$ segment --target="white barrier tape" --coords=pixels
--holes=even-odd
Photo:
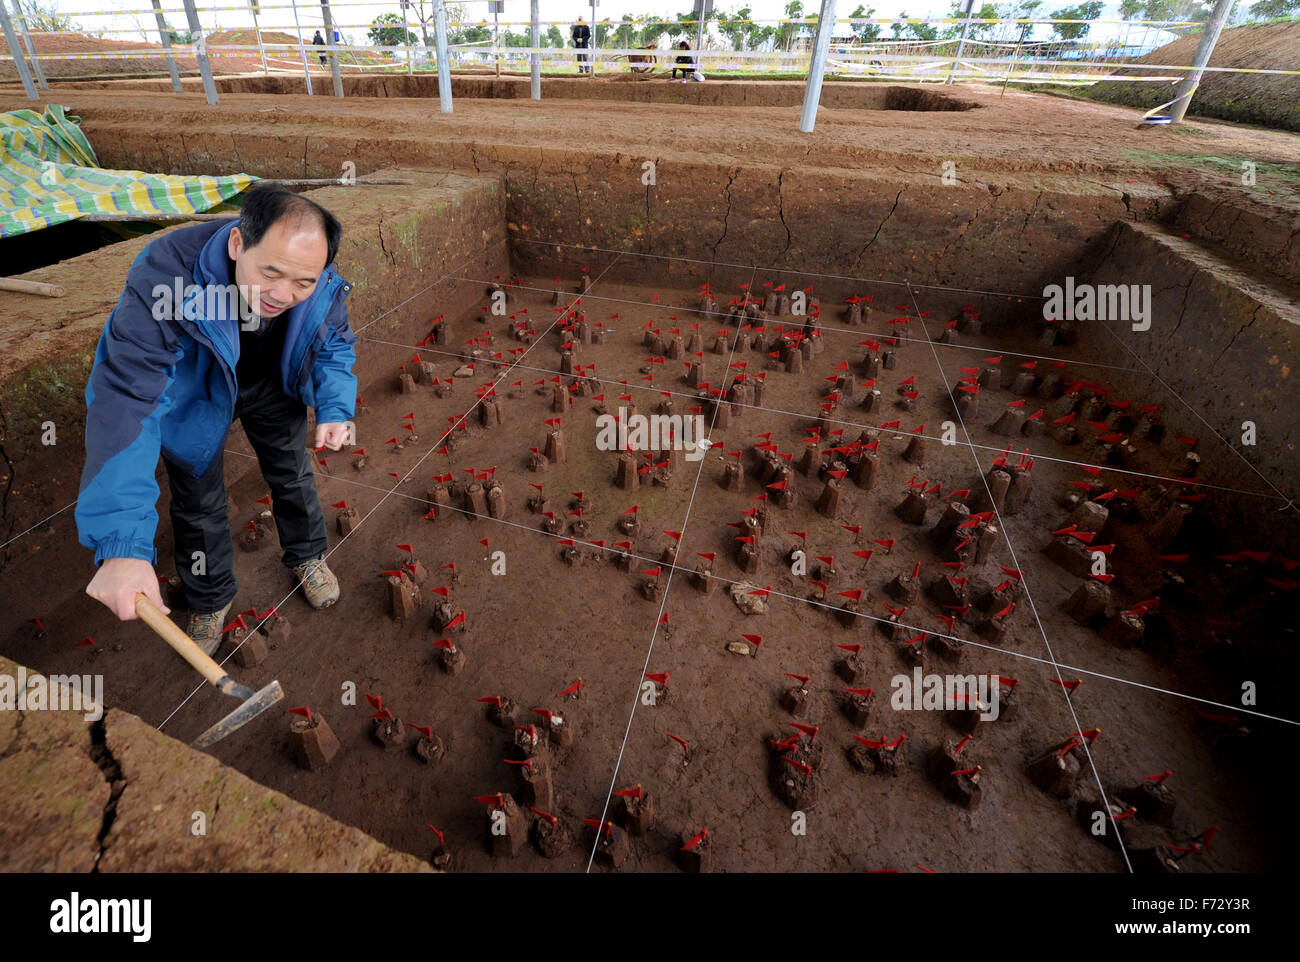
[[[1101,24],[1122,24],[1151,27],[1203,27],[1204,23],[1197,21],[1111,19],[1001,18],[947,17],[934,18],[886,17],[859,18],[851,17],[837,17],[834,22],[853,25],[930,24],[1071,24],[1078,23]],[[696,26],[699,21],[693,20],[634,19],[613,21],[605,18],[594,23],[616,30],[623,25],[644,26]],[[255,8],[258,13],[268,10],[292,10],[295,4],[245,4],[233,6],[196,6],[197,13],[217,13],[240,12]],[[721,24],[793,24],[816,26],[817,18],[729,18],[706,21]],[[134,10],[109,10],[77,11],[75,16],[128,16],[151,15],[156,11],[151,7]],[[345,1],[330,3],[330,8],[361,7],[372,8],[380,4]],[[448,27],[491,25],[493,20],[449,21]],[[538,20],[540,26],[564,26],[573,24],[574,20]],[[499,26],[531,26],[531,21],[499,21]],[[160,12],[182,14],[186,13],[185,7],[171,8],[162,7]],[[300,10],[309,9],[311,5],[305,1],[296,7]]]

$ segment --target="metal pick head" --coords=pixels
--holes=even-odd
[[[284,694],[278,681],[273,681],[246,700],[237,708],[200,735],[192,744],[194,748],[207,748],[243,726],[269,708],[283,700]]]

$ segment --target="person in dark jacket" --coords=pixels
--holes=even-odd
[[[317,46],[325,46],[326,43],[320,31],[316,29],[312,41],[312,45]],[[319,54],[319,59],[322,66],[326,65],[327,61],[325,53]]]
[[[339,583],[324,561],[328,538],[307,448],[307,407],[315,408],[314,448],[336,450],[356,440],[351,423],[356,400],[355,353],[345,300],[352,287],[333,267],[342,227],[329,211],[280,185],[258,184],[246,195],[239,218],[206,222],[166,233],[149,244],[130,266],[124,290],[101,334],[87,386],[86,457],[75,515],[81,545],[93,550],[97,571],[85,591],[124,620],[135,618],[135,594],[142,593],[165,612],[154,571],[158,486],[154,478],[160,453],[169,479],[175,562],[190,611],[188,634],[210,655],[218,648],[224,621],[237,592],[222,455],[233,419],[240,419],[268,485],[285,566],[291,569],[313,608],[327,608],[339,599]]]
[[[676,56],[675,61],[676,66],[672,68],[670,79],[675,80],[679,69],[682,73],[684,80],[696,71],[694,57],[689,54]],[[681,50],[689,50],[690,46],[688,42],[684,40],[679,42],[678,47]]]
[[[579,73],[592,73],[590,45],[591,30],[580,15],[570,31],[574,47],[588,52],[579,52],[577,56],[579,63]]]

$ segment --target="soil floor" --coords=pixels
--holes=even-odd
[[[1172,439],[1144,445],[1125,471],[1084,471],[1092,448],[993,435],[987,426],[1015,400],[1036,411],[1061,402],[988,386],[947,446],[939,427],[954,417],[945,397],[971,369],[998,367],[1008,382],[1035,362],[1069,380],[1106,381],[1105,343],[1042,347],[1031,333],[1002,329],[935,345],[946,321],[917,290],[640,258],[643,283],[602,283],[614,260],[627,278],[630,255],[589,255],[590,292],[566,312],[552,305],[552,278],[522,278],[508,318],[454,317],[446,347],[362,342],[362,350],[391,354],[392,382],[370,388],[357,423],[365,466],[353,454],[323,452],[316,479],[324,506],[346,501],[363,519],[346,539],[331,525],[330,563],[343,585],[340,605],[314,613],[293,590],[274,542],[236,555],[241,588],[233,610],[279,608],[293,635],[239,678],[256,687],[278,677],[290,702],[324,714],[344,748],[326,771],[295,767],[285,716],[267,715],[217,747],[213,754],[255,779],[411,853],[431,854],[430,824],[443,831],[461,870],[585,870],[596,836],[581,820],[616,816],[620,791],[640,785],[656,797],[656,824],[617,868],[670,871],[681,841],[707,826],[714,870],[1124,871],[1126,858],[1079,826],[1071,802],[1049,797],[1024,773],[1028,763],[1081,730],[1101,728],[1077,791],[1117,793],[1169,768],[1177,806],[1170,829],[1141,825],[1144,836],[1183,844],[1214,824],[1223,829],[1212,850],[1182,863],[1187,871],[1263,869],[1289,859],[1259,770],[1235,767],[1240,720],[1223,720],[1236,676],[1207,666],[1215,621],[1235,617],[1209,553],[1229,549],[1192,524],[1163,552],[1194,554],[1186,564],[1159,560],[1134,523],[1113,520],[1099,537],[1115,545],[1112,590],[1120,608],[1162,592],[1170,598],[1146,646],[1123,646],[1071,621],[1061,606],[1083,581],[1041,554],[1070,513],[1061,503],[1081,480],[1126,490],[1172,474],[1186,449]],[[120,624],[80,592],[84,556],[67,515],[46,525],[39,561],[7,570],[5,629],[15,658],[45,672],[103,671],[110,701],[181,739],[193,739],[227,707],[137,623]],[[726,428],[701,404],[713,447],[700,461],[678,460],[669,483],[615,489],[616,452],[596,450],[596,393],[613,410],[625,395],[645,414],[669,391],[680,414],[700,401],[682,378],[685,360],[660,357],[644,345],[645,329],[702,333],[702,380],[719,387],[730,374],[766,375],[762,406],[735,408]],[[929,754],[961,739],[943,712],[891,708],[893,678],[911,674],[904,643],[924,631],[925,672],[991,674],[1017,679],[1018,715],[984,724],[958,757],[981,766],[982,802],[971,810],[946,799],[925,769]],[[524,844],[514,858],[490,856],[488,807],[474,798],[520,790],[510,729],[493,725],[481,698],[508,696],[523,726],[542,720],[535,707],[560,713],[577,733],[573,746],[546,751],[555,797],[545,805],[572,837],[551,860]],[[772,506],[753,575],[737,568],[736,527],[770,491],[756,474],[765,442],[798,464],[833,379],[848,371],[855,386],[822,424],[824,447],[847,445],[879,425],[879,476],[870,490],[846,483],[838,509],[823,517],[814,508],[825,480],[795,472],[793,506]],[[927,534],[941,511],[932,506],[923,525],[906,524],[893,510],[917,482],[981,494],[982,478],[1010,441],[1035,453],[1030,501],[1004,522],[984,564],[949,568]],[[705,281],[721,299],[812,285],[826,307],[824,348],[796,375],[758,349],[711,350],[719,322],[691,311]],[[978,612],[955,616],[923,595],[905,609],[898,641],[886,639],[887,583],[920,562],[922,583],[952,575],[996,585],[1018,570],[1024,585],[1001,642],[976,632]],[[817,726],[816,796],[800,802],[807,828],[773,791],[773,740],[798,734],[791,722]],[[501,482],[509,509],[500,520],[451,509],[425,519],[436,475],[464,483],[470,472]],[[603,344],[580,345],[574,358],[591,388],[562,412],[552,405],[563,327],[577,310],[609,330]],[[368,692],[409,725],[431,726],[447,753],[429,766],[414,755],[415,734],[390,750],[372,742]],[[423,608],[405,622],[390,617],[384,573],[412,557],[428,570]],[[860,728],[840,711],[846,686],[834,664],[858,643],[875,706]],[[849,763],[854,737],[905,739],[897,776],[858,774]],[[446,380],[475,349],[475,370],[441,400],[427,384],[401,394],[396,374],[418,352]],[[897,366],[876,376],[883,400],[862,411],[863,353],[897,336]],[[256,473],[232,494],[234,534],[258,517],[266,491]],[[529,449],[543,444],[551,418],[561,418],[568,460],[530,472]],[[863,327],[846,327],[828,307],[855,293],[877,307]],[[464,631],[439,632],[430,621],[438,587],[465,616]],[[640,527],[630,571],[616,565],[619,524],[634,509]],[[767,613],[744,615],[726,590],[739,581],[766,591]],[[796,718],[780,702],[794,675],[810,676],[811,710]],[[715,554],[718,589],[705,595],[691,581],[700,553]],[[433,643],[448,636],[465,651],[464,669],[444,674]],[[476,388],[501,399],[503,423],[483,427]],[[560,529],[550,533],[524,502],[542,490]],[[172,573],[165,493],[159,537],[160,575]],[[739,459],[747,476],[740,490],[723,490],[720,472]],[[862,614],[843,624],[834,611],[859,588]],[[914,431],[928,438],[922,465],[902,457]],[[748,633],[763,637],[754,658],[726,650]],[[794,548],[806,549],[812,570],[795,575],[787,559]],[[1136,401],[1176,412],[1180,402],[1154,392]],[[1249,511],[1261,487],[1243,475],[1239,498]],[[1192,589],[1174,598],[1164,581],[1172,568]],[[540,332],[531,347],[510,337],[517,322]],[[933,647],[942,635],[963,639],[954,657]],[[802,327],[788,315],[764,322],[770,331]],[[49,635],[37,639],[25,619],[40,615]],[[641,586],[657,576],[663,595],[647,600]],[[677,569],[661,559],[680,540]],[[647,694],[645,674],[669,677]],[[1070,695],[1052,679],[1083,682]],[[580,563],[561,558],[573,538]]]
[[[1114,545],[1112,590],[1118,611],[1161,594],[1146,645],[1122,645],[1074,622],[1061,608],[1083,581],[1041,552],[1071,514],[1064,500],[1093,481],[1122,492],[1183,475],[1192,419],[1156,385],[1130,405],[1158,405],[1170,428],[1161,442],[1141,442],[1123,470],[1099,467],[1098,428],[1081,426],[1082,445],[989,430],[1010,402],[1055,421],[1058,399],[986,386],[971,417],[956,419],[947,397],[971,371],[992,365],[1007,384],[1026,366],[1101,389],[1123,361],[1105,336],[1045,347],[1031,329],[991,326],[952,345],[932,343],[953,318],[953,292],[883,283],[600,250],[582,253],[594,284],[579,308],[611,333],[574,354],[594,389],[560,412],[551,401],[560,357],[552,271],[521,277],[511,318],[454,317],[444,346],[362,340],[358,350],[387,358],[393,379],[367,386],[357,425],[366,465],[344,451],[321,458],[316,480],[323,506],[347,501],[363,519],[345,539],[325,508],[342,603],[317,613],[294,591],[274,541],[237,554],[238,610],[280,608],[293,634],[240,679],[256,687],[278,677],[290,703],[324,714],[344,748],[328,769],[309,773],[293,763],[286,716],[265,716],[213,751],[246,775],[405,851],[428,857],[435,825],[463,870],[586,870],[597,836],[582,820],[616,816],[620,791],[639,784],[656,796],[657,823],[617,868],[668,871],[684,838],[707,826],[714,870],[1125,871],[1127,857],[1081,827],[1074,812],[1169,769],[1177,807],[1169,827],[1129,822],[1142,844],[1184,843],[1219,825],[1213,849],[1183,860],[1184,871],[1247,871],[1287,865],[1295,854],[1272,773],[1294,724],[1241,713],[1241,646],[1223,645],[1225,625],[1270,623],[1255,606],[1264,577],[1292,586],[1291,557],[1214,559],[1251,548],[1194,520],[1158,550],[1121,508],[1096,540]],[[271,132],[296,145],[312,136],[360,153],[378,136],[445,141],[450,165],[472,167],[482,144],[560,154],[581,151],[786,166],[810,173],[883,168],[935,185],[952,158],[962,181],[1042,189],[1056,182],[1136,199],[1239,181],[1204,158],[1245,157],[1282,168],[1300,163],[1300,141],[1286,134],[1197,121],[1172,130],[1136,130],[1137,111],[984,87],[962,87],[954,94],[978,106],[966,111],[821,110],[814,134],[797,134],[797,108],[462,100],[444,117],[435,101],[228,94],[212,109],[198,96],[104,89],[55,90],[54,99],[84,118],[91,141],[149,112],[160,130],[189,131],[184,159],[159,157],[158,169],[191,168],[205,138]],[[119,623],[83,593],[91,568],[67,508],[14,542],[0,589],[4,654],[43,673],[103,672],[107,702],[188,741],[229,708],[139,623]],[[977,495],[1010,440],[1012,466],[1027,446],[1035,461],[1030,502],[1000,520],[992,556],[953,575],[997,586],[1017,571],[1024,584],[999,644],[977,630],[979,610],[960,615],[922,595],[905,610],[901,640],[885,637],[887,584],[919,563],[924,584],[953,573],[927,535],[941,509],[914,526],[894,513],[914,483]],[[596,450],[596,394],[631,396],[642,414],[673,391],[677,412],[714,413],[682,379],[685,358],[657,358],[643,331],[700,327],[702,379],[717,388],[739,373],[766,374],[762,405],[737,409],[703,460],[677,462],[669,484],[616,489],[616,452]],[[966,809],[945,798],[925,768],[930,753],[961,738],[942,712],[891,708],[892,679],[911,672],[903,644],[924,631],[925,672],[995,674],[1017,680],[1017,717],[985,723],[958,757],[982,766],[980,805]],[[509,730],[491,724],[482,698],[510,697],[527,725],[554,710],[575,728],[574,745],[549,751],[556,814],[571,838],[551,860],[524,844],[513,859],[490,856],[487,796],[519,789]],[[879,429],[880,474],[870,490],[849,482],[830,517],[815,512],[825,479],[796,472],[792,507],[772,506],[757,572],[743,574],[736,562],[737,526],[769,490],[756,475],[765,443],[797,462],[819,421],[826,447],[853,444],[865,429]],[[721,303],[780,284],[821,297],[824,347],[796,376],[756,349],[711,351],[721,319],[692,313],[706,281]],[[798,723],[817,727],[816,799],[805,798],[806,835],[776,792],[789,774],[770,746]],[[505,490],[505,518],[427,512],[432,477],[490,472]],[[1029,761],[1096,727],[1073,800],[1051,798],[1024,773]],[[367,692],[410,725],[431,726],[447,750],[437,764],[373,741]],[[384,572],[410,560],[405,543],[428,571],[421,610],[405,622],[391,618]],[[875,703],[863,727],[845,718],[835,662],[858,643]],[[854,736],[904,740],[898,776],[858,774],[848,762]],[[475,348],[484,352],[444,399],[426,385],[400,394],[397,369],[419,353],[446,380]],[[1203,493],[1255,513],[1272,493],[1245,465],[1230,490],[1180,486],[1184,503]],[[883,401],[863,411],[864,352],[898,336],[898,365],[875,376]],[[230,493],[235,536],[264,510],[265,485],[254,472]],[[567,461],[530,472],[529,456],[559,416]],[[436,632],[430,621],[439,586],[465,615],[464,633]],[[634,505],[641,526],[630,571],[615,564],[619,525]],[[726,589],[744,580],[766,591],[767,613],[745,616]],[[810,712],[795,718],[780,702],[794,675],[809,676]],[[1264,178],[1256,190],[1282,211],[1300,208],[1289,182]],[[159,505],[159,575],[172,574],[166,483]],[[433,643],[446,635],[464,647],[464,669],[442,673]],[[707,596],[690,579],[700,553],[714,553],[719,587]],[[838,306],[850,295],[874,298],[870,322],[847,327]],[[541,485],[561,529],[550,533],[524,503]],[[487,428],[475,390],[495,387],[505,419]],[[1270,691],[1253,710],[1290,718],[1293,697]],[[847,371],[855,391],[827,415],[825,393]],[[740,460],[747,476],[739,491],[718,484],[724,466]],[[746,633],[763,636],[756,658],[726,650]],[[861,616],[843,624],[834,610],[861,589]],[[922,465],[902,458],[915,430],[928,439]],[[1203,437],[1197,452],[1221,465],[1236,456]],[[975,292],[966,303],[993,318],[1005,305]],[[539,331],[531,347],[510,336],[520,318]],[[815,569],[796,575],[787,558],[802,547]],[[648,600],[641,589],[657,566],[664,594]],[[565,563],[563,538],[577,541],[582,564]],[[957,659],[936,644],[945,634],[960,640]],[[9,87],[0,110],[29,106]],[[669,676],[649,699],[645,674]],[[956,421],[955,445],[942,444],[944,421]],[[1294,666],[1275,657],[1270,674],[1281,679]],[[464,276],[460,282],[483,291],[493,278]],[[660,559],[680,539],[677,569]],[[757,324],[801,327],[787,314]],[[76,492],[43,492],[56,508]]]

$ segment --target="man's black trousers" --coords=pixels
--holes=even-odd
[[[239,389],[235,412],[257,457],[272,498],[272,509],[283,553],[282,562],[289,568],[320,555],[328,546],[326,527],[315,485],[306,442],[307,425],[306,408],[300,400],[285,395],[274,375]],[[236,597],[238,586],[234,573],[234,556],[223,467],[223,451],[219,449],[204,475],[198,479],[163,455],[170,485],[175,564],[191,611],[203,613],[219,610]],[[196,565],[196,552],[203,552],[201,565]]]

